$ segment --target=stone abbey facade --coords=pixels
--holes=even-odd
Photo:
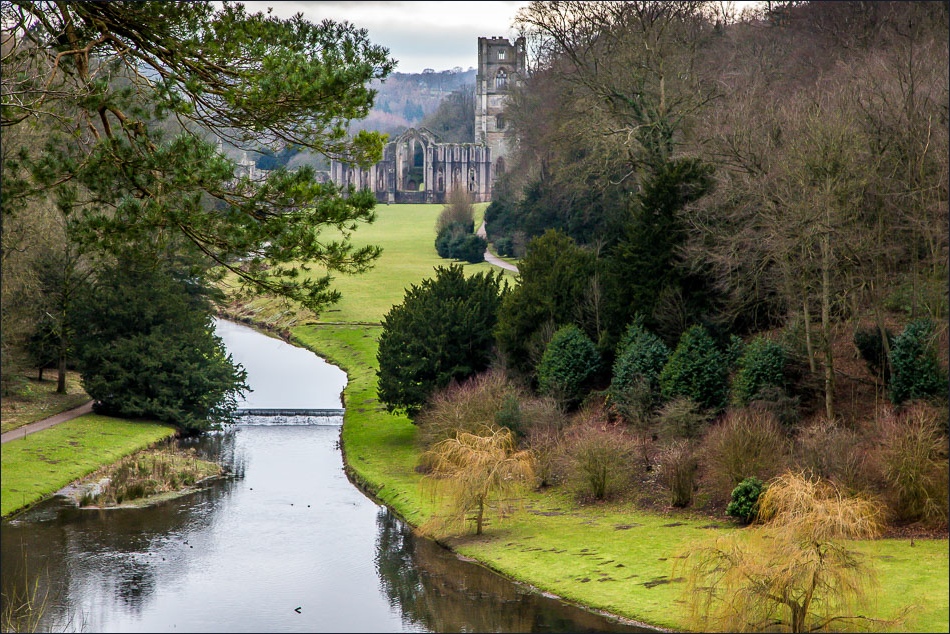
[[[379,203],[444,203],[451,192],[461,189],[468,191],[475,202],[491,201],[492,186],[497,175],[504,172],[508,148],[505,133],[504,110],[505,98],[512,87],[518,85],[525,73],[525,42],[521,37],[512,44],[503,37],[478,38],[478,69],[476,78],[475,143],[441,143],[434,133],[424,128],[411,128],[385,146],[382,160],[367,169],[337,161],[331,162],[330,177],[336,185],[372,189]]]

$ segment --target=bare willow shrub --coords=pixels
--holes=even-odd
[[[896,621],[872,620],[862,614],[876,582],[872,570],[863,556],[847,547],[847,539],[872,539],[880,534],[881,508],[868,497],[847,496],[830,482],[802,473],[786,472],[770,481],[760,497],[757,525],[741,535],[733,534],[691,547],[676,560],[673,574],[683,574],[685,579],[683,598],[690,605],[693,625],[697,631],[788,631],[793,632],[838,631],[895,625]]]
[[[771,413],[747,408],[730,410],[719,423],[712,427],[704,439],[701,450],[710,492],[718,499],[727,500],[733,490],[745,477],[756,476],[765,481],[784,469],[787,454],[786,439],[780,426]]]
[[[901,415],[883,420],[880,426],[880,458],[882,477],[885,483],[885,498],[894,519],[901,522],[922,521],[929,524],[946,524],[948,517],[948,439],[940,419],[940,409],[918,402],[905,410]]]
[[[568,484],[580,499],[604,500],[617,494],[629,485],[634,471],[633,462],[636,455],[635,441],[621,429],[604,425],[577,424],[565,433],[564,443],[567,478]]]
[[[446,502],[435,516],[422,527],[422,531],[437,534],[472,521],[477,535],[481,535],[491,513],[501,520],[512,513],[523,489],[534,485],[534,458],[530,450],[520,450],[510,429],[487,426],[474,433],[458,432],[456,436],[436,443],[426,452],[431,469],[423,481],[440,501]]]

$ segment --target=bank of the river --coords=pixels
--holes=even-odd
[[[0,450],[0,469],[3,473],[0,488],[0,514],[5,517],[52,495],[63,487],[129,455],[173,437],[177,432],[173,426],[156,423],[133,421],[90,414],[58,424],[53,427],[4,444]]]
[[[683,513],[667,515],[644,512],[628,504],[580,506],[568,497],[555,493],[532,493],[526,501],[526,511],[503,524],[490,526],[482,537],[467,536],[449,540],[448,545],[461,554],[478,561],[507,576],[590,608],[661,628],[688,630],[687,607],[672,568],[678,553],[690,545],[737,529],[725,519],[721,523]],[[414,471],[418,455],[413,424],[404,416],[390,415],[376,400],[376,350],[380,327],[308,324],[292,329],[295,340],[348,373],[342,441],[345,463],[352,479],[415,526],[420,524],[433,513],[433,502],[419,488],[421,476]],[[888,539],[854,543],[854,547],[868,556],[882,585],[868,616],[889,619],[910,605],[910,613],[896,631],[947,632],[950,620],[948,540]]]

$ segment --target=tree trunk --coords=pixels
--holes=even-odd
[[[817,368],[811,330],[811,318],[808,303],[807,291],[803,289],[803,315],[805,334],[805,342],[810,371],[813,375],[817,373]]]
[[[58,374],[57,393],[62,394],[66,394],[67,390],[66,381],[66,374],[67,354],[68,346],[65,323],[65,313],[62,318],[63,322],[60,327],[61,332],[60,337],[60,345],[58,363]]]
[[[821,296],[821,323],[824,351],[824,377],[826,418],[830,421],[834,420],[835,415],[834,402],[835,380],[834,375],[834,357],[832,347],[832,335],[830,311],[831,299],[831,283],[830,279],[831,257],[830,235],[826,232],[821,239],[822,281]]]
[[[476,518],[476,535],[481,535],[483,527],[484,507],[484,500],[479,500],[477,509]]]
[[[805,618],[806,614],[804,608],[801,606],[796,605],[791,607],[792,613],[792,623],[791,632],[796,633],[796,634],[805,632]]]
[[[64,354],[61,353],[58,364],[58,374],[57,393],[62,394],[66,394],[67,390],[66,379],[67,374],[66,365],[66,358]]]

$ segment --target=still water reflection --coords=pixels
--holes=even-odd
[[[365,496],[346,479],[339,451],[339,419],[336,425],[238,425],[186,443],[229,467],[230,476],[186,497],[143,509],[79,510],[58,497],[2,525],[2,586],[6,608],[17,591],[36,582],[47,609],[38,630],[109,632],[478,632],[637,631],[540,595],[460,559],[430,541],[416,538],[397,517]]]

